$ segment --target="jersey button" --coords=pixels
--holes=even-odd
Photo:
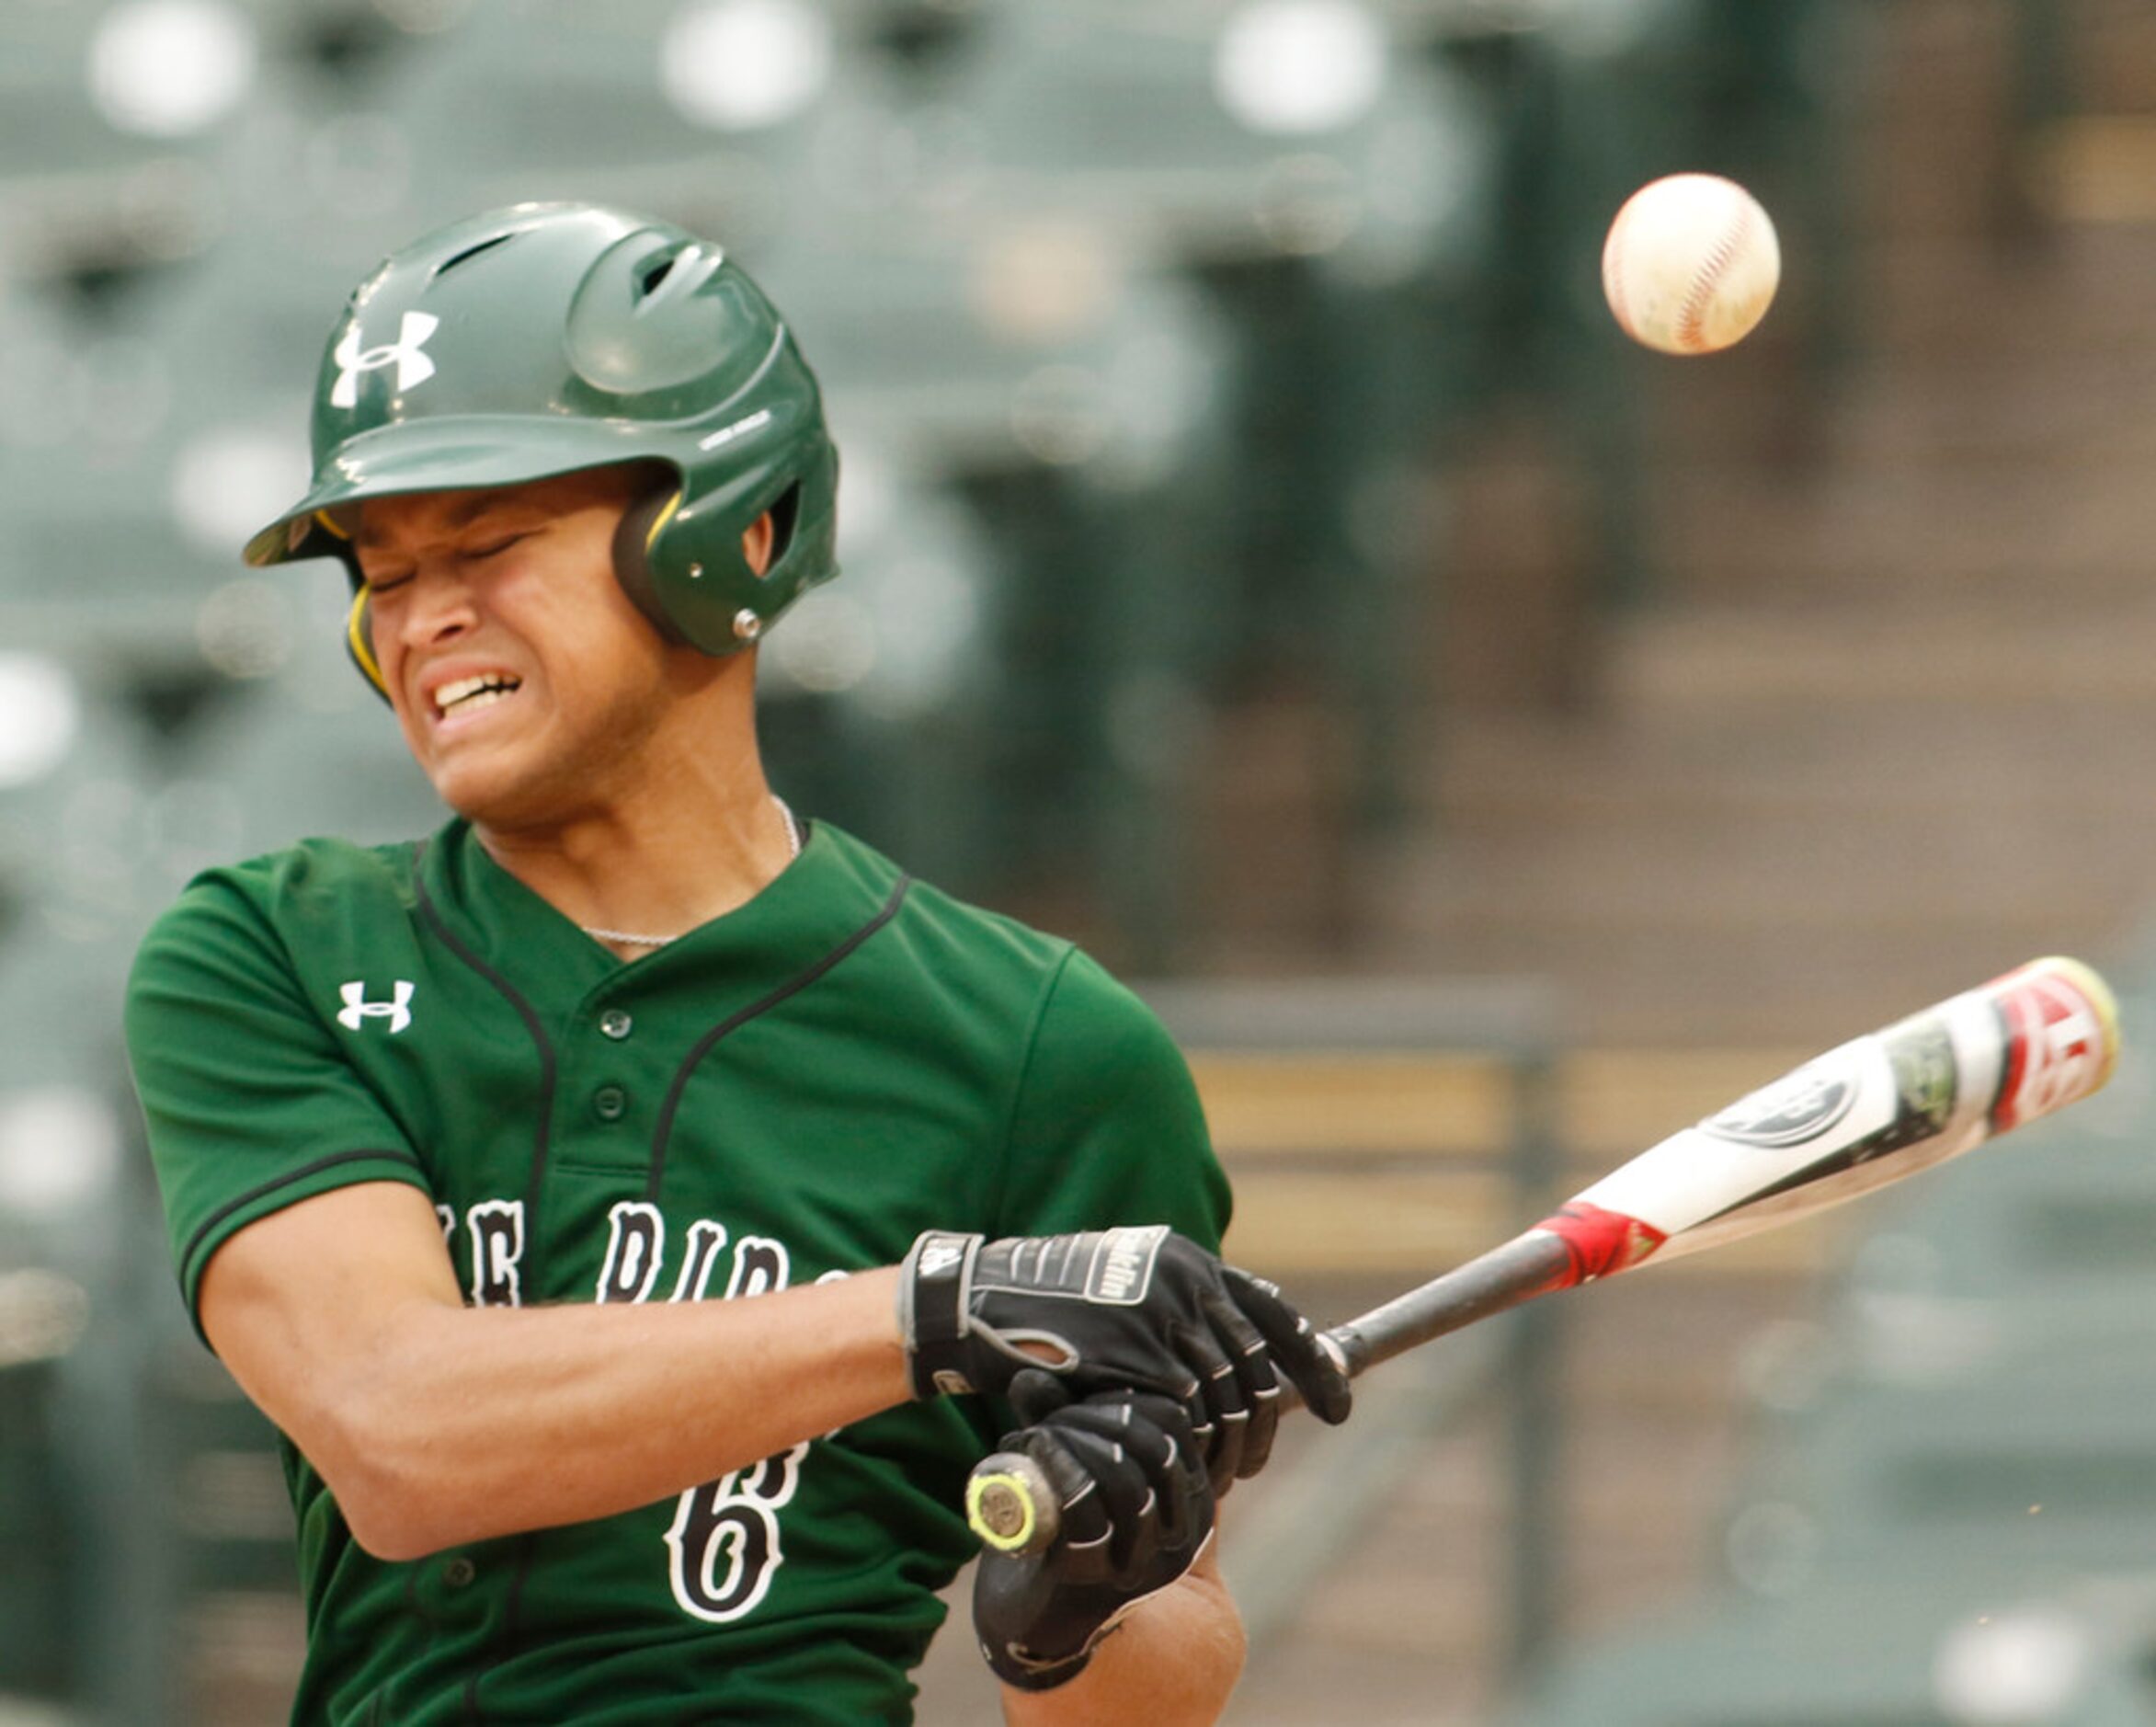
[[[462,1588],[473,1584],[476,1575],[476,1566],[469,1557],[459,1555],[447,1560],[442,1570],[443,1580],[450,1587]]]
[[[602,1121],[612,1122],[620,1120],[626,1112],[628,1100],[626,1091],[619,1085],[608,1084],[598,1089],[593,1097],[593,1106],[596,1114]]]
[[[626,1040],[634,1027],[632,1016],[626,1012],[617,1008],[603,1011],[599,1020],[599,1026],[604,1036],[616,1041]]]

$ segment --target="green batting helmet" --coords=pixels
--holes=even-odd
[[[603,205],[526,204],[464,220],[392,255],[355,292],[326,348],[316,387],[313,421],[314,483],[304,498],[246,544],[245,561],[258,566],[314,555],[340,555],[358,580],[342,511],[371,498],[514,485],[601,465],[637,462],[661,463],[668,480],[625,515],[614,558],[622,588],[666,637],[718,656],[749,644],[806,589],[834,576],[836,462],[815,379],[772,305],[719,246],[670,224]],[[744,558],[742,535],[769,509],[778,529],[771,561],[759,578]],[[362,589],[354,597],[348,641],[359,667],[380,689]]]

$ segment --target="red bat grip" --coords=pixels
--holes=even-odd
[[[1538,1296],[1584,1281],[1574,1247],[1546,1225],[1523,1233],[1451,1273],[1401,1295],[1328,1332],[1351,1377],[1419,1345]]]

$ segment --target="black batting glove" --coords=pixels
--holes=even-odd
[[[1075,1677],[1134,1606],[1180,1579],[1202,1551],[1214,1527],[1214,1493],[1197,1458],[1190,1424],[1180,1403],[1152,1393],[1107,1392],[1073,1403],[1064,1383],[1046,1371],[1021,1370],[1009,1390],[1026,1430],[1004,1436],[1003,1448],[1026,1452],[1043,1469],[1061,1502],[1061,1532],[1044,1553],[1023,1557],[986,1550],[976,1570],[973,1603],[975,1636],[990,1668],[1004,1684],[1031,1691],[1050,1689]]]
[[[1350,1412],[1352,1395],[1346,1375],[1311,1326],[1272,1285],[1228,1265],[1163,1225],[1048,1237],[987,1241],[976,1235],[930,1231],[918,1238],[901,1266],[900,1315],[916,1394],[1003,1391],[1021,1370],[1044,1367],[1063,1378],[1075,1397],[1124,1389],[1166,1396],[1183,1406],[1215,1493],[1262,1468],[1272,1447],[1283,1375],[1319,1418],[1337,1424]]]

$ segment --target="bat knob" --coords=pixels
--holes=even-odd
[[[1001,1452],[989,1456],[975,1468],[966,1488],[965,1505],[968,1523],[985,1545],[1001,1553],[1018,1555],[1043,1550],[1054,1542],[1059,1522],[1053,1487],[1036,1461],[1021,1453]]]

